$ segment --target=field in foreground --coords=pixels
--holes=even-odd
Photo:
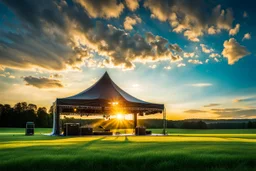
[[[170,136],[102,136],[80,137],[58,137],[42,135],[45,133],[49,133],[51,129],[36,129],[36,136],[24,136],[24,129],[8,128],[0,128],[0,170],[63,170],[123,170],[197,170],[256,170],[256,130],[191,130],[169,129]],[[162,130],[153,130],[154,133],[158,133]]]

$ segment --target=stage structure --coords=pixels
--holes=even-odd
[[[114,83],[106,71],[105,74],[93,85],[89,88],[73,96],[65,98],[57,98],[53,105],[53,115],[54,113],[53,122],[53,128],[52,135],[60,135],[60,115],[83,115],[87,116],[92,115],[101,115],[107,117],[109,117],[118,113],[125,114],[133,114],[134,118],[134,128],[138,127],[137,126],[137,116],[140,115],[140,116],[161,113],[163,114],[163,135],[166,131],[166,112],[165,108],[163,104],[158,104],[146,102],[142,100],[136,98],[130,95],[123,90]]]

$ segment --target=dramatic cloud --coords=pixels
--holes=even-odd
[[[111,18],[115,18],[119,17],[122,12],[124,8],[124,5],[121,3],[117,2],[117,0],[79,0],[74,0],[78,3],[82,5],[90,16],[94,18],[104,18],[108,19]]]
[[[144,7],[148,8],[151,12],[151,17],[156,18],[162,22],[168,21],[173,29],[174,32],[179,33],[183,33],[185,37],[186,37],[190,40],[195,42],[199,42],[199,37],[207,33],[210,34],[215,34],[219,32],[224,29],[225,30],[231,30],[233,21],[234,20],[232,10],[230,9],[222,10],[220,5],[219,5],[213,9],[211,14],[206,13],[205,10],[210,8],[202,1],[189,1],[169,0],[165,1],[145,0]]]
[[[188,62],[194,64],[203,64],[202,61],[198,60],[189,59]]]
[[[88,35],[87,39],[89,40],[89,44],[87,43],[88,46],[92,48],[102,56],[106,56],[109,58],[105,61],[104,65],[109,65],[117,67],[120,67],[124,69],[133,69],[135,66],[134,62],[142,62],[144,63],[148,61],[153,62],[162,60],[177,61],[182,60],[178,55],[174,56],[170,48],[169,49],[169,44],[168,40],[160,36],[156,36],[149,32],[146,34],[145,38],[138,34],[131,35],[123,30],[117,28],[109,24],[106,28],[102,23],[98,23],[97,28],[92,34]]]
[[[222,55],[228,59],[228,64],[231,65],[232,65],[240,59],[246,56],[247,55],[251,54],[250,53],[245,47],[240,45],[234,38],[232,38],[230,39],[225,41],[224,44],[224,48],[222,52]]]
[[[190,53],[185,53],[187,52],[183,53],[184,58],[191,58],[195,56],[195,53],[194,52]]]
[[[134,25],[138,24],[136,23],[141,23],[141,19],[139,17],[135,16],[131,17],[128,16],[125,18],[124,25],[125,30],[132,30]]]
[[[9,0],[11,1],[3,1],[16,15],[20,19],[22,24],[16,23],[18,25],[9,25],[9,30],[15,29],[15,27],[18,27],[15,32],[11,31],[0,31],[1,36],[0,39],[0,63],[5,66],[15,68],[24,68],[22,69],[38,67],[54,70],[62,70],[68,67],[74,68],[78,68],[88,56],[88,52],[86,47],[81,47],[74,39],[71,31],[73,26],[74,27],[81,29],[82,25],[84,32],[92,26],[89,18],[82,8],[75,5],[71,8],[67,8],[67,4],[63,2],[59,4],[52,1],[46,3],[43,1],[24,1],[25,4],[20,5],[17,1]]]
[[[247,40],[251,39],[251,34],[250,33],[246,33],[243,38],[242,40],[246,40],[247,38]]]
[[[197,87],[208,87],[213,85],[210,83],[197,83],[195,84],[190,84],[190,86]]]
[[[211,47],[209,50],[205,44],[200,44],[201,47],[203,52],[206,53],[210,53],[214,51]]]
[[[235,36],[233,35],[235,35],[239,32],[240,26],[240,24],[236,24],[235,28],[231,29],[230,28],[229,35]]]
[[[138,7],[139,9],[139,0],[125,0],[126,5],[131,11],[135,11]]]
[[[28,76],[23,78],[26,83],[26,85],[30,85],[38,88],[61,88],[63,87],[63,83],[62,85],[61,81],[53,79],[46,78],[42,77],[36,78],[38,77]]]
[[[205,107],[211,107],[220,106],[222,104],[212,103],[204,106]]]
[[[181,52],[181,48],[176,44],[170,44],[167,39],[148,32],[145,36],[136,33],[132,35],[121,29],[117,28],[112,25],[106,25],[99,21],[94,21],[90,18],[110,18],[119,16],[123,8],[123,4],[114,0],[98,1],[88,1],[76,0],[71,7],[66,1],[51,1],[47,3],[43,1],[28,1],[26,5],[20,5],[15,1],[3,1],[17,16],[24,24],[15,27],[22,28],[15,32],[1,31],[0,44],[0,63],[4,66],[15,68],[21,68],[25,69],[39,67],[51,70],[63,70],[69,68],[78,69],[88,61],[94,61],[94,65],[98,67],[116,67],[124,69],[133,69],[135,66],[134,62],[154,62],[162,60],[173,62],[183,60],[177,53]],[[104,57],[101,61],[93,60],[95,53]],[[137,17],[136,22],[141,21]],[[26,12],[30,10],[29,14]]]

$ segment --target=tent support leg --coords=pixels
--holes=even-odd
[[[52,135],[60,135],[60,119],[59,106],[57,105],[57,101],[56,101],[53,107],[53,128]]]
[[[164,107],[163,114],[163,135],[166,135],[166,129],[167,125],[166,116],[166,110]]]
[[[137,120],[137,113],[134,113],[134,131],[136,135]]]

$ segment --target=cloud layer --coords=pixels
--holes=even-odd
[[[178,33],[182,33],[189,40],[195,42],[199,42],[199,38],[205,34],[216,34],[223,30],[229,30],[232,28],[232,24],[234,19],[232,9],[225,9],[227,10],[222,9],[220,5],[216,6],[214,9],[210,9],[204,1],[192,1],[194,2],[189,1],[171,0],[164,1],[146,0],[144,4],[144,7],[149,9],[151,13],[151,17],[159,20],[163,22],[168,21],[174,32]],[[207,13],[206,10],[211,10],[213,13]]]

